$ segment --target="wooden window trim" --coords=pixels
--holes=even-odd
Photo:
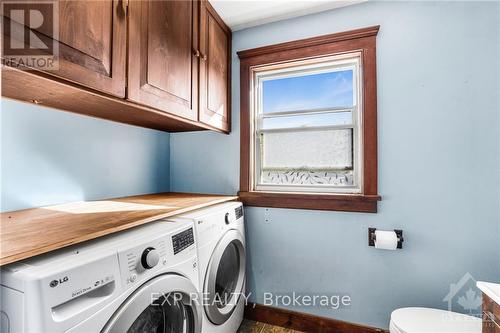
[[[327,210],[377,213],[377,202],[382,199],[378,194],[377,165],[377,102],[376,79],[376,37],[379,30],[379,26],[365,28],[305,39],[273,45],[237,52],[240,60],[240,188],[239,195],[241,200],[248,206]],[[251,157],[250,144],[251,137],[250,100],[250,84],[253,67],[345,53],[360,52],[363,66],[363,125],[362,129],[363,137],[363,185],[361,194],[334,194],[265,192],[252,190],[250,161]]]

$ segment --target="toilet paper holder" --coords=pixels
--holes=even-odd
[[[378,229],[374,228],[368,228],[368,245],[371,246],[375,246],[376,235],[375,232]],[[403,231],[399,229],[394,229],[395,234],[396,233],[398,241],[397,244],[397,249],[402,249],[402,245],[404,241],[403,235]]]

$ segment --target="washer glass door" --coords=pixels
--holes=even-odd
[[[201,333],[202,314],[198,300],[198,292],[190,280],[182,276],[173,274],[167,274],[153,278],[140,287],[132,294],[128,297],[108,322],[101,333]]]
[[[194,332],[194,324],[193,315],[191,309],[181,302],[177,300],[174,294],[169,294],[158,299],[146,308],[136,319],[126,333],[143,333],[147,332],[156,333],[189,333]]]
[[[229,230],[221,239],[217,245],[210,260],[205,281],[205,293],[204,298],[207,300],[205,304],[205,309],[207,316],[214,324],[219,325],[223,323],[229,318],[236,307],[243,291],[245,275],[245,253],[243,236],[236,230]]]
[[[222,308],[226,306],[230,300],[232,295],[236,290],[236,286],[238,281],[240,268],[240,254],[235,241],[232,241],[225,249],[223,253],[217,270],[215,282],[215,292],[219,297],[215,304],[220,308]]]

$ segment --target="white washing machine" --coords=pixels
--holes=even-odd
[[[153,332],[186,333],[201,333],[202,309],[199,299],[199,277],[197,255],[192,222],[187,221],[177,224],[156,222],[34,258],[3,267],[1,275],[1,333],[35,332],[52,333],[66,332],[139,333]]]
[[[204,309],[203,314],[203,333],[235,333],[242,322],[245,303],[245,270],[246,266],[243,206],[240,202],[230,202],[195,211],[178,217],[170,221],[180,223],[187,220],[194,222],[198,249],[200,284]]]

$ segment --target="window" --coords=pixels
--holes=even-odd
[[[358,106],[360,102],[359,93],[360,56],[357,52],[339,57],[326,57],[307,62],[292,62],[279,69],[262,67],[254,72],[254,91],[253,95],[255,108],[252,118],[254,122],[255,158],[253,167],[256,190],[284,192],[315,192],[360,193],[361,188],[360,159],[360,127],[361,121]]]
[[[241,78],[241,158],[240,197],[245,204],[258,206],[372,212],[376,212],[379,198],[377,191],[376,91],[375,58],[375,42],[378,26],[348,32],[318,37],[239,52]]]

